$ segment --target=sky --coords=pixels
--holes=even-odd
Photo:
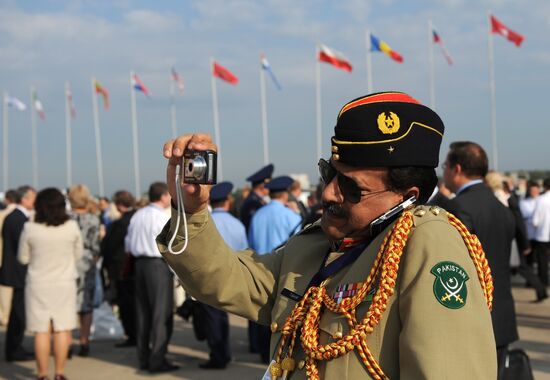
[[[317,179],[315,77],[317,43],[321,43],[344,53],[354,67],[350,74],[323,63],[321,68],[323,157],[330,156],[330,141],[339,109],[348,101],[367,93],[365,33],[367,28],[404,57],[404,64],[398,64],[380,52],[371,56],[374,91],[396,90],[406,92],[429,106],[429,19],[433,22],[455,63],[449,67],[440,51],[435,48],[435,78],[436,110],[447,126],[441,148],[441,163],[452,140],[478,141],[491,155],[491,119],[488,54],[488,11],[527,38],[519,48],[496,34],[494,40],[499,170],[549,169],[550,118],[544,113],[550,108],[550,2],[543,0],[482,0],[478,1],[442,0],[398,1],[262,0],[140,1],[125,0],[103,1],[73,0],[16,1],[0,0],[0,90],[30,104],[30,87],[34,85],[46,111],[46,121],[38,121],[38,188],[67,186],[66,164],[64,83],[70,82],[77,115],[72,124],[73,183],[86,183],[97,195],[98,184],[92,109],[91,76],[95,77],[110,91],[111,109],[99,111],[106,196],[120,189],[134,190],[134,177],[129,70],[134,70],[153,94],[149,97],[136,93],[141,187],[142,191],[153,181],[165,180],[165,162],[161,154],[163,143],[171,138],[170,100],[170,70],[173,65],[185,81],[185,94],[176,96],[177,128],[180,134],[198,132],[214,133],[210,65],[212,56],[241,80],[236,86],[217,81],[224,181],[229,180],[242,187],[246,177],[264,165],[260,105],[260,51],[265,53],[283,89],[279,90],[267,79],[267,102],[270,161],[275,164],[275,175],[306,173],[314,184]],[[22,112],[9,108],[9,188],[32,182],[31,116],[29,110]]]

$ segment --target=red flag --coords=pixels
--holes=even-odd
[[[213,62],[212,70],[213,70],[212,74],[216,77],[217,77],[231,84],[236,85],[239,81],[239,79],[232,73],[227,69],[215,62]]]
[[[318,61],[325,62],[345,71],[350,72],[352,71],[352,66],[348,59],[341,53],[334,50],[324,45],[320,45],[319,48]]]
[[[518,47],[520,46],[524,39],[524,36],[512,30],[498,20],[491,14],[490,19],[492,28],[492,32],[499,34],[506,38],[513,43]]]

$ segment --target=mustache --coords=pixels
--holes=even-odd
[[[348,215],[347,214],[341,205],[334,202],[323,202],[322,204],[324,212],[327,212],[331,214],[336,217],[345,217]]]

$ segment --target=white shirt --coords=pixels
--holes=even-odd
[[[532,220],[537,200],[537,198],[531,198],[527,198],[521,199],[519,205],[522,216],[524,221],[527,228],[527,232],[529,240],[535,240],[535,234],[536,230],[532,222]]]
[[[539,242],[550,242],[550,191],[546,191],[546,192],[538,197],[536,202],[535,209],[532,220],[533,224],[535,228],[535,240]]]
[[[20,210],[27,218],[28,219],[30,219],[32,215],[31,211],[24,207],[20,205],[17,205],[16,208]]]
[[[159,252],[155,240],[170,217],[161,207],[151,203],[147,206],[139,210],[132,216],[125,240],[125,250],[130,253],[135,257],[155,257],[160,258],[162,257]]]

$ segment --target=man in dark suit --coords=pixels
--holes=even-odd
[[[136,345],[136,326],[134,277],[131,263],[133,259],[125,250],[124,242],[131,219],[135,212],[135,200],[133,196],[130,192],[122,190],[115,193],[113,197],[113,201],[117,209],[121,214],[120,218],[109,225],[105,236],[101,243],[101,255],[103,258],[103,266],[108,274],[109,282],[109,287],[113,290],[114,296],[113,302],[119,306],[119,313],[120,319],[127,337],[126,341],[115,344],[118,347],[127,347]]]
[[[20,236],[24,225],[28,220],[33,209],[36,196],[36,191],[29,186],[23,186],[17,189],[17,206],[6,218],[2,227],[3,247],[2,265],[0,269],[0,284],[13,287],[13,294],[10,314],[6,333],[5,350],[5,357],[8,362],[33,359],[33,355],[23,349],[22,344],[26,325],[24,291],[27,266],[19,263],[17,257]]]
[[[518,339],[515,311],[511,290],[510,266],[511,246],[515,231],[515,222],[511,211],[496,198],[493,193],[483,182],[488,170],[488,161],[486,153],[481,146],[472,142],[455,142],[450,145],[450,150],[443,165],[445,185],[457,195],[447,204],[448,211],[457,216],[473,234],[477,235],[485,252],[492,273],[494,284],[492,319],[497,351],[498,369],[499,378],[501,379],[507,352],[507,345]]]

